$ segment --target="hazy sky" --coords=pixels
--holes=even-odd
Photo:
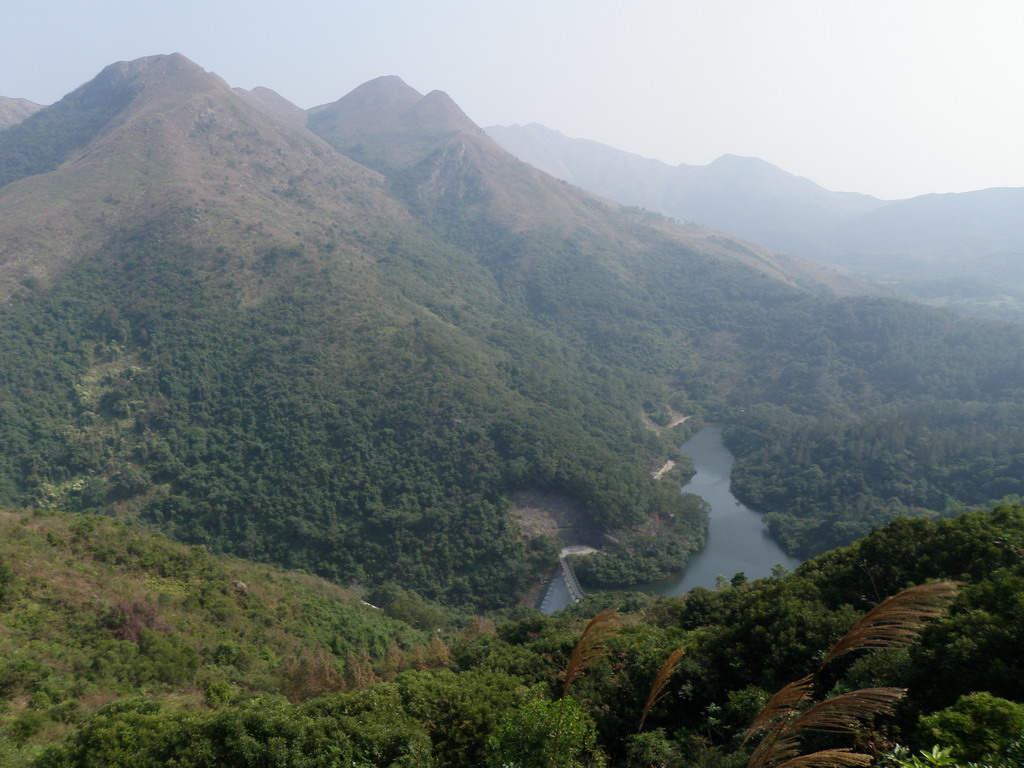
[[[620,0],[358,0],[40,0],[24,3],[5,0],[0,35],[0,95],[52,103],[114,61],[177,51],[238,87],[268,86],[304,108],[334,100],[372,77],[395,73],[419,91],[444,90],[480,125],[538,122],[572,137],[587,138],[670,163],[704,164],[725,153],[757,156],[833,190],[864,192],[886,198],[1024,184],[1024,4],[1021,0]]]

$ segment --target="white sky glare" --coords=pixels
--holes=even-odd
[[[520,0],[516,3],[481,0],[233,0],[113,0],[22,3],[6,0],[0,32],[0,94],[50,104],[113,62],[177,51],[238,87],[268,86],[304,108],[336,100],[364,81],[393,73],[420,91],[444,90],[480,125],[538,122],[572,137],[586,138],[669,163],[704,164],[725,153],[758,157],[834,190],[863,192],[886,198],[1024,184],[1024,3],[1019,0],[645,0]]]

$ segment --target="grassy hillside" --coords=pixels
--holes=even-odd
[[[362,686],[379,676],[390,677],[408,666],[435,664],[439,646],[431,650],[431,635],[361,602],[360,594],[317,578],[208,554],[202,547],[187,547],[103,516],[6,511],[0,513],[0,691],[3,701],[0,730],[8,747],[53,742],[109,702],[134,695],[185,706],[213,705],[258,692],[300,698]],[[408,600],[392,609],[414,622],[436,610]]]
[[[909,689],[893,715],[865,722],[856,735],[804,736],[802,750],[843,747],[880,756],[899,744],[915,749],[950,748],[961,765],[972,759],[997,768],[1016,765],[1024,703],[1020,662],[1023,509],[1005,507],[941,522],[901,520],[852,545],[806,562],[790,575],[691,593],[687,598],[652,598],[635,595],[598,596],[557,618],[526,613],[511,621],[468,620],[446,644],[394,622],[320,580],[219,558],[140,533],[104,518],[6,513],[3,519],[1,640],[4,644],[2,750],[8,764],[39,766],[344,766],[546,764],[553,750],[566,761],[720,768],[745,765],[752,747],[741,735],[773,691],[820,666],[822,654],[870,608],[908,585],[955,578],[961,585],[948,610],[929,620],[914,642],[851,653],[819,673],[815,699],[866,687],[899,686]],[[592,659],[565,685],[566,671],[586,620],[610,605],[620,606],[613,633],[592,642]],[[648,708],[650,688],[672,651],[686,649],[663,681],[663,697]],[[382,632],[402,649],[387,649]]]

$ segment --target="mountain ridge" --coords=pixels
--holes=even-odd
[[[22,122],[44,106],[26,99],[0,96],[0,131]]]
[[[115,64],[38,117],[96,93],[112,94],[118,104],[116,113],[90,131],[95,134],[82,149],[71,149],[60,167],[0,187],[0,195],[19,211],[0,226],[0,249],[32,254],[29,259],[5,258],[0,268],[9,292],[21,279],[48,281],[51,271],[70,259],[73,252],[100,247],[102,238],[87,242],[80,239],[96,219],[106,222],[104,229],[144,226],[150,214],[160,216],[166,204],[193,213],[185,229],[194,241],[208,245],[249,244],[269,233],[258,231],[273,218],[269,212],[282,205],[302,218],[309,237],[323,239],[322,228],[301,206],[302,185],[331,172],[334,186],[358,185],[360,193],[347,199],[321,195],[321,201],[332,201],[333,212],[377,218],[358,201],[385,211],[388,218],[401,216],[400,210],[386,201],[375,173],[338,155],[308,131],[292,128],[248,105],[220,79],[178,55]],[[218,218],[219,199],[228,195],[244,197],[247,214],[228,227]],[[47,206],[41,200],[67,189],[79,215],[68,216],[68,206]],[[33,121],[18,126],[24,142],[33,140]],[[294,231],[276,231],[274,236],[294,242]],[[258,152],[260,168],[245,161]]]
[[[646,428],[641,418],[670,410],[737,422],[752,431],[774,418],[788,434],[934,398],[966,412],[965,397],[985,403],[997,443],[984,488],[1004,487],[1015,464],[1000,461],[1018,446],[999,403],[1015,404],[1022,340],[1013,330],[954,322],[943,315],[881,299],[835,297],[858,287],[840,276],[739,240],[600,199],[531,168],[492,142],[440,91],[423,96],[388,77],[311,114],[306,129],[275,95],[241,93],[182,57],[166,56],[116,66],[0,137],[0,163],[42,147],[44,157],[0,189],[0,276],[5,287],[0,387],[0,501],[137,518],[188,542],[360,583],[395,583],[452,604],[512,605],[553,561],[552,541],[524,537],[509,515],[511,492],[527,488],[577,499],[603,531],[658,531],[617,554],[634,576],[660,561],[669,542],[681,564],[703,524],[683,509],[676,485],[649,476],[676,448]],[[823,528],[841,540],[918,503],[976,502],[983,490],[939,473],[919,488],[892,481],[899,498],[876,512],[878,484],[862,455],[843,464],[862,484],[855,498],[840,501],[833,520],[782,520],[795,550],[819,547]],[[793,462],[750,438],[738,464],[760,462],[747,476],[776,472],[775,491],[797,482]],[[70,142],[53,146],[46,128],[77,125]],[[933,413],[917,409],[921,429],[932,428]]]
[[[1018,225],[1024,211],[1024,190],[1016,188],[918,196],[907,200],[884,201],[858,194],[831,192],[806,179],[790,175],[760,160],[725,156],[706,166],[671,166],[585,140],[570,138],[535,124],[527,126],[489,127],[487,132],[519,157],[595,193],[744,237],[779,251],[796,254],[891,286],[899,295],[973,315],[1024,322],[1024,279],[1016,255],[1024,251],[1024,233]]]

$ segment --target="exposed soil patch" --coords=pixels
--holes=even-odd
[[[654,422],[645,414],[641,414],[642,421],[647,428],[659,435],[666,431],[687,421],[693,416],[689,415],[684,415],[677,412],[670,408],[667,408],[671,418],[668,424],[664,426],[659,425]]]
[[[569,545],[560,550],[560,557],[566,557],[570,555],[585,555],[594,553],[600,551],[593,547],[586,545]]]
[[[513,508],[511,513],[524,538],[533,538],[540,535],[548,535],[557,538],[566,545],[586,545],[592,547],[599,547],[616,541],[612,536],[598,528],[583,504],[566,495],[536,490],[523,490],[512,493]]]
[[[652,479],[658,480],[675,467],[676,463],[674,460],[669,460],[659,469],[653,472],[652,473]]]

